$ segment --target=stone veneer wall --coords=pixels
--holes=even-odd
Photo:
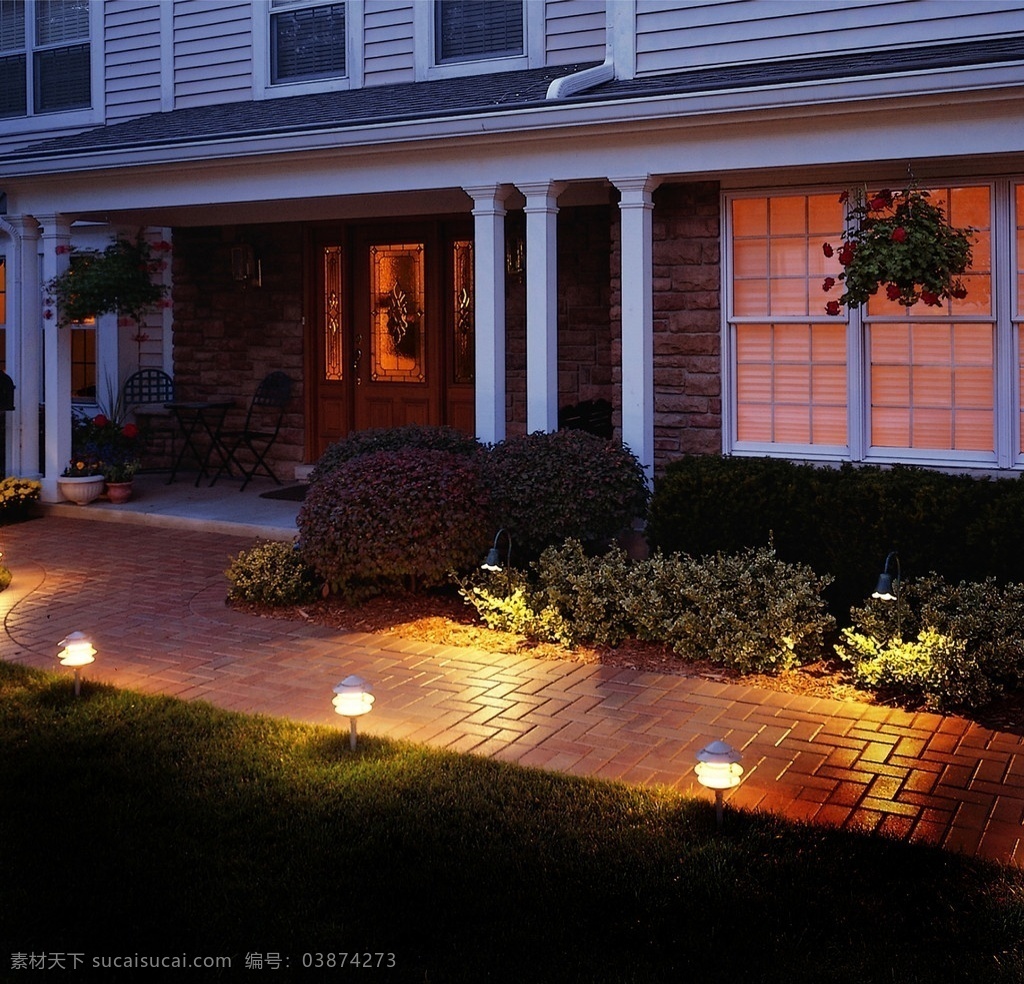
[[[653,230],[653,281],[655,425],[655,471],[662,471],[668,462],[685,454],[721,454],[722,401],[721,396],[721,239],[720,189],[716,181],[663,186],[654,193]],[[612,225],[612,321],[621,324],[619,223]],[[621,385],[621,337],[617,332],[614,352],[615,384]]]
[[[294,379],[292,403],[268,460],[281,481],[294,479],[294,466],[304,461],[303,328],[303,236],[300,224],[249,226],[237,230],[219,227],[175,229],[173,263],[174,287],[173,357],[176,392],[181,399],[232,398],[237,405],[224,426],[240,426],[257,385],[270,371],[283,370]],[[250,244],[262,262],[262,286],[244,286],[231,279],[230,250],[237,243]]]

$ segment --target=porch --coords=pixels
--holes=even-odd
[[[293,482],[278,487],[268,478],[253,479],[244,491],[239,491],[238,482],[223,480],[211,488],[204,483],[196,488],[191,474],[185,473],[174,483],[168,484],[166,473],[153,472],[135,475],[132,499],[126,503],[114,505],[101,498],[85,506],[68,503],[43,503],[40,507],[46,515],[82,520],[210,532],[273,540],[291,541],[297,534],[296,519],[302,501],[279,498],[265,498],[263,494],[298,488],[301,483]]]

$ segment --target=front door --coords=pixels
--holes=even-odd
[[[428,221],[385,228],[358,228],[339,233],[318,235],[314,240],[315,270],[311,373],[318,382],[310,391],[312,404],[308,418],[315,430],[308,445],[319,452],[353,430],[399,427],[406,424],[449,425],[473,433],[473,259],[471,238],[464,231]]]

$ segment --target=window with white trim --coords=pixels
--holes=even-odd
[[[89,0],[0,0],[0,118],[22,117],[90,108],[91,103],[91,70],[89,36]]]
[[[841,283],[825,293],[823,280],[842,271],[837,258],[824,256],[823,243],[839,241],[844,219],[838,191],[727,196],[725,371],[725,450],[730,453],[974,467],[1023,467],[1024,459],[1024,312],[1020,298],[1024,287],[1024,182],[956,183],[928,188],[932,201],[942,205],[952,225],[974,228],[973,262],[964,279],[967,297],[947,300],[942,307],[919,305],[907,308],[876,293],[865,307],[834,318],[825,315],[825,302],[842,291]],[[1013,229],[1013,236],[994,234],[998,227]]]
[[[434,0],[434,56],[436,64],[521,56],[525,54],[523,0]]]
[[[346,5],[344,0],[273,0],[270,11],[270,81],[272,85],[322,79],[344,78],[347,74],[346,45]]]

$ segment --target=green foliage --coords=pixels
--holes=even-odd
[[[647,511],[648,491],[643,470],[635,456],[625,446],[579,430],[566,430],[550,433],[539,432],[509,439],[494,446],[488,456],[489,483],[494,491],[497,524],[510,532],[518,553],[534,559],[547,547],[573,537],[584,541],[598,541],[613,537]]]
[[[165,284],[153,282],[152,277],[166,267],[166,260],[159,255],[170,252],[170,244],[162,241],[152,246],[141,234],[133,241],[118,236],[103,252],[72,249],[69,268],[47,284],[47,290],[57,304],[59,324],[65,325],[115,311],[138,322],[144,310],[159,303],[168,292]]]
[[[824,612],[820,591],[829,582],[804,566],[779,561],[771,547],[749,549],[733,556],[718,555],[697,560],[686,555],[656,556],[634,563],[616,548],[599,557],[587,557],[579,541],[569,540],[561,548],[548,548],[533,566],[537,576],[532,586],[521,573],[513,580],[503,577],[461,592],[493,629],[514,625],[514,630],[545,640],[572,644],[589,641],[614,645],[629,636],[668,643],[685,660],[703,659],[747,672],[776,672],[820,656],[826,634],[834,628],[834,620]]]
[[[473,456],[481,453],[485,448],[475,438],[448,426],[426,426],[411,424],[400,427],[371,429],[353,432],[346,438],[329,446],[314,467],[310,476],[310,482],[315,483],[328,476],[346,462],[356,457],[380,451],[394,451],[409,448],[417,448],[444,451]]]
[[[252,603],[282,606],[303,603],[314,599],[317,593],[315,576],[294,545],[275,540],[258,544],[238,554],[225,573],[230,582],[229,597],[235,600]]]
[[[870,600],[864,607],[851,609],[852,628],[844,630],[845,641],[835,647],[839,656],[851,665],[857,681],[869,687],[885,689],[913,700],[920,699],[938,710],[978,709],[1006,691],[1024,686],[1024,585],[1013,583],[1001,586],[992,578],[977,582],[951,583],[935,574],[903,583],[897,603]],[[918,638],[916,643],[902,641],[899,632],[906,638]]]
[[[297,519],[303,556],[332,590],[352,598],[404,585],[415,589],[443,583],[449,573],[479,564],[481,548],[494,530],[478,456],[427,448],[407,447],[400,450],[371,452],[341,462],[331,473],[312,484]]]
[[[844,268],[837,279],[845,285],[840,300],[826,303],[826,314],[839,314],[839,305],[861,306],[884,285],[888,300],[912,307],[919,301],[931,306],[940,306],[945,298],[964,298],[967,292],[960,278],[971,263],[971,228],[959,229],[950,226],[940,205],[929,202],[929,192],[912,187],[895,193],[885,189],[869,197],[860,192],[848,213],[848,224],[837,254]],[[835,278],[829,277],[824,284],[826,292],[834,286]],[[825,256],[832,256],[832,247],[825,243]],[[847,192],[841,200],[850,198]]]

